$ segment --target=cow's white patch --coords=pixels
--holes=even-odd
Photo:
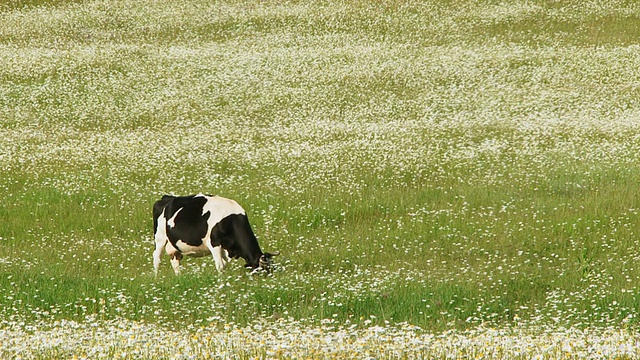
[[[173,245],[171,242],[167,242],[166,247],[165,245],[166,251],[166,253],[171,256],[172,255],[178,251]]]
[[[175,220],[177,216],[179,213],[183,208],[179,208],[172,217],[167,221],[167,225],[172,228],[175,227]],[[164,216],[164,211],[163,213],[163,218]]]
[[[207,202],[204,204],[202,212],[203,215],[209,212],[210,214],[209,218],[207,222],[208,223],[209,233],[213,227],[224,218],[230,215],[235,214],[245,214],[244,209],[235,201],[230,199],[224,198],[217,196],[210,197],[204,196],[207,198]]]
[[[193,246],[186,243],[181,240],[176,241],[176,247],[184,256],[199,257],[206,256],[211,254],[209,247],[203,243],[202,245],[197,246]]]

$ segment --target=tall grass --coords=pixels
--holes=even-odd
[[[129,319],[175,327],[226,322],[249,324],[257,318],[384,325],[406,322],[434,332],[486,324],[506,325],[523,322],[569,326],[636,326],[638,315],[638,199],[639,158],[639,7],[633,2],[494,2],[239,2],[183,1],[11,1],[0,5],[0,186],[4,193],[0,216],[0,282],[2,323],[86,319]],[[239,263],[218,275],[210,259],[186,259],[184,275],[175,278],[165,257],[159,278],[152,277],[151,204],[164,193],[187,194],[202,192],[236,198],[246,209],[264,250],[281,250],[279,269],[272,277],[247,276]]]

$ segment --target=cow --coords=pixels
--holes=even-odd
[[[162,252],[164,248],[170,259],[171,264],[176,275],[180,272],[180,261],[184,255],[195,257],[200,257],[212,254],[218,272],[222,272],[231,258],[243,258],[246,262],[245,267],[254,270],[261,269],[271,273],[272,258],[280,253],[263,253],[251,228],[245,211],[236,201],[218,196],[200,194],[188,196],[177,196],[165,195],[153,205],[153,212],[155,247],[153,258],[154,271],[157,277]]]

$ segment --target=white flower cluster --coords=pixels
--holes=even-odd
[[[571,359],[575,358],[588,359],[632,358],[640,357],[640,334],[621,329],[572,329],[547,327],[539,328],[516,327],[497,329],[481,327],[465,331],[451,331],[436,334],[425,332],[417,327],[406,324],[385,327],[333,326],[329,323],[321,327],[306,327],[295,321],[282,319],[274,322],[263,319],[244,326],[232,324],[204,326],[181,331],[170,330],[156,325],[120,320],[105,322],[89,319],[81,323],[63,321],[45,325],[0,330],[0,354],[3,358],[24,359],[51,358],[94,359],[241,359],[245,358],[264,359],[312,358],[317,359],[405,358],[410,359],[438,358],[491,359]]]

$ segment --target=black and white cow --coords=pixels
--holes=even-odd
[[[272,258],[280,253],[271,254],[262,252],[250,225],[245,211],[236,201],[217,196],[209,196],[200,194],[189,196],[173,196],[165,195],[153,205],[154,232],[156,246],[153,255],[154,270],[157,275],[163,248],[171,258],[171,263],[175,273],[179,273],[180,261],[184,255],[196,257],[206,256],[212,254],[218,271],[222,271],[231,258],[243,258],[246,262],[246,267],[252,269],[260,268],[267,271],[271,271]]]

